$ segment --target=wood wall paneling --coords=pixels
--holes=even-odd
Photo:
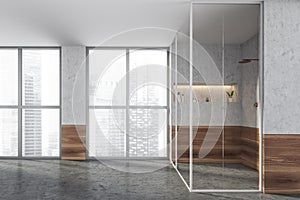
[[[263,163],[264,167],[263,176],[263,188],[265,193],[274,193],[285,194],[300,193],[300,134],[265,134],[263,139],[264,147],[264,159]]]
[[[226,163],[242,163],[247,166],[259,170],[259,138],[258,129],[249,127],[233,126],[229,126],[221,127],[216,126],[214,127],[209,127],[210,129],[209,135],[213,137],[219,135],[222,130],[222,134],[218,138],[216,143],[206,157],[202,158],[199,158],[199,151],[201,146],[208,131],[208,126],[203,126],[199,127],[193,127],[193,133],[194,137],[193,144],[193,162],[216,163],[222,163],[223,161]],[[189,162],[189,126],[179,126],[178,129],[178,152],[179,162]],[[223,138],[224,133],[224,158],[223,155],[222,149],[223,147],[222,142]],[[174,137],[175,131],[175,127],[172,127],[172,134]],[[208,139],[208,143],[211,140],[213,143],[213,139]]]
[[[241,127],[241,151],[240,155],[242,163],[243,164],[254,169],[259,170],[259,145],[260,141],[259,134],[259,130],[258,128],[246,127]]]
[[[62,160],[86,160],[86,126],[84,125],[62,125]]]

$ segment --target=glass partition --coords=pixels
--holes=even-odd
[[[173,59],[172,68],[175,72],[171,76],[173,99],[171,103],[172,113],[172,131],[170,137],[172,141],[171,160],[179,174],[190,191],[201,192],[236,192],[259,191],[261,182],[260,173],[260,157],[259,146],[261,142],[261,136],[259,126],[259,86],[259,50],[260,4],[241,4],[191,3],[190,33],[189,37],[183,34],[178,33],[171,46],[176,55]]]
[[[225,96],[226,108],[223,149],[224,153],[223,182],[225,182],[223,189],[230,190],[259,190],[259,159],[259,145],[260,141],[259,130],[259,123],[257,123],[257,117],[259,113],[259,109],[256,105],[259,101],[259,63],[257,59],[259,58],[259,26],[260,6],[253,4],[236,4],[232,5],[224,5],[223,11],[224,15],[224,84],[235,84],[235,87],[229,91],[233,93],[232,100],[227,92]],[[242,62],[245,59],[254,59],[248,63]],[[246,28],[242,28],[247,24]]]
[[[193,45],[193,92],[196,97],[192,104],[193,118],[192,124],[194,129],[193,136],[193,152],[192,183],[190,188],[202,190],[233,190],[242,191],[259,189],[259,173],[258,128],[255,118],[258,112],[254,105],[258,100],[257,96],[258,80],[258,62],[244,64],[239,60],[248,59],[258,59],[259,5],[217,4],[193,4]],[[243,24],[247,24],[248,29],[244,29]]]
[[[189,145],[190,138],[189,135],[189,126],[190,96],[189,92],[190,74],[190,65],[189,61],[190,41],[188,36],[179,32],[176,37],[176,51],[174,52],[176,61],[175,69],[175,78],[172,90],[173,90],[173,97],[174,109],[173,114],[174,120],[174,125],[172,129],[172,133],[174,134],[174,141],[175,165],[182,178],[183,178],[186,184],[189,184],[190,180],[189,177],[190,173],[189,166],[190,168]],[[181,88],[182,85],[188,86],[187,87]]]
[[[177,49],[177,37],[176,35],[170,47],[170,65],[169,78],[170,76],[169,83],[169,87],[168,85],[170,98],[169,101],[169,107],[170,111],[169,115],[170,119],[169,124],[169,139],[170,149],[169,158],[172,165],[176,167],[177,165],[177,152],[176,154],[177,148],[177,127],[176,123],[177,119],[177,101],[176,97],[177,91],[176,85],[177,81],[177,70],[176,72],[177,66],[177,57],[176,53]]]
[[[224,51],[223,28],[223,21],[222,6],[205,4],[195,4],[193,8],[193,55],[192,59],[193,67],[192,88],[189,88],[193,91],[192,113],[193,141],[192,152],[193,152],[192,175],[192,183],[191,187],[194,189],[222,189],[224,184],[223,179],[224,154],[223,147],[223,137],[224,113],[226,106],[224,103],[224,74],[223,55]]]

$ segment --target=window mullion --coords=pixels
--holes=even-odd
[[[126,138],[125,139],[126,143],[125,145],[126,157],[129,157],[129,81],[130,77],[129,73],[130,69],[129,68],[130,60],[129,49],[126,49],[126,112],[126,130],[125,134]]]
[[[18,157],[22,157],[22,60],[22,48],[18,48]]]

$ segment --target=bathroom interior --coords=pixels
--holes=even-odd
[[[189,36],[177,34],[170,48],[171,56],[170,84],[172,89],[171,94],[171,119],[170,133],[171,147],[170,156],[174,167],[190,190],[209,191],[227,190],[254,191],[259,190],[261,181],[260,177],[260,149],[261,145],[260,132],[260,112],[261,106],[260,75],[261,67],[260,50],[260,4],[214,4],[192,3],[191,23],[187,22],[186,32]]]

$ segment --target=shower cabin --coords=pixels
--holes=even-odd
[[[171,121],[169,137],[170,141],[170,161],[189,190],[193,192],[256,192],[261,191],[261,118],[262,106],[261,73],[262,69],[261,42],[262,34],[261,30],[262,18],[261,5],[256,3],[231,4],[199,3],[193,2],[191,6],[189,24],[178,32],[170,48],[170,89],[170,113]]]

